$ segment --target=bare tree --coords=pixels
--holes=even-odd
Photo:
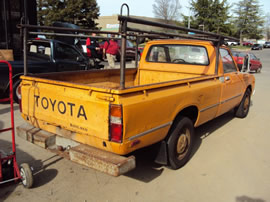
[[[155,0],[155,2],[153,5],[153,12],[155,16],[155,17],[163,19],[167,21],[173,20],[177,20],[180,16],[180,12],[181,6],[179,2],[179,0]]]
[[[267,13],[265,22],[265,26],[266,38],[268,42],[270,39],[270,13]]]

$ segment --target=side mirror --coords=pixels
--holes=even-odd
[[[81,62],[85,60],[84,59],[82,56],[78,56],[76,59],[77,62]]]

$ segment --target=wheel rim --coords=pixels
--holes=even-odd
[[[244,104],[244,112],[246,113],[249,107],[249,103],[250,99],[249,101],[249,96],[246,96]]]
[[[178,160],[182,160],[184,158],[188,151],[188,149],[190,145],[190,130],[188,128],[184,128],[180,133],[180,135],[179,135],[176,147],[177,158]]]
[[[21,168],[20,170],[20,174],[22,178],[21,179],[21,180],[24,186],[25,184],[26,186],[26,175],[24,169]]]

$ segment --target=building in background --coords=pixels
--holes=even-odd
[[[111,16],[99,16],[99,19],[98,19],[94,22],[98,23],[98,27],[100,27],[102,31],[113,31],[117,32],[119,29],[119,24],[118,17],[117,15],[113,15]],[[146,31],[164,31],[164,29],[151,26],[143,26],[143,27],[140,25],[132,23],[129,23],[128,26],[137,29],[142,29]],[[164,23],[165,23],[165,20],[154,18],[138,16],[132,16],[130,17],[135,17],[141,19],[155,22]]]

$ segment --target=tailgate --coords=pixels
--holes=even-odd
[[[110,94],[101,92],[91,91],[91,89],[81,88],[75,85],[74,86],[70,85],[66,86],[61,82],[50,83],[35,81],[35,78],[29,77],[29,80],[22,80],[21,86],[22,102],[22,115],[27,116],[30,122],[37,120],[46,122],[48,124],[54,125],[72,131],[97,137],[104,140],[108,140],[108,132],[109,102],[96,97],[112,96]]]

